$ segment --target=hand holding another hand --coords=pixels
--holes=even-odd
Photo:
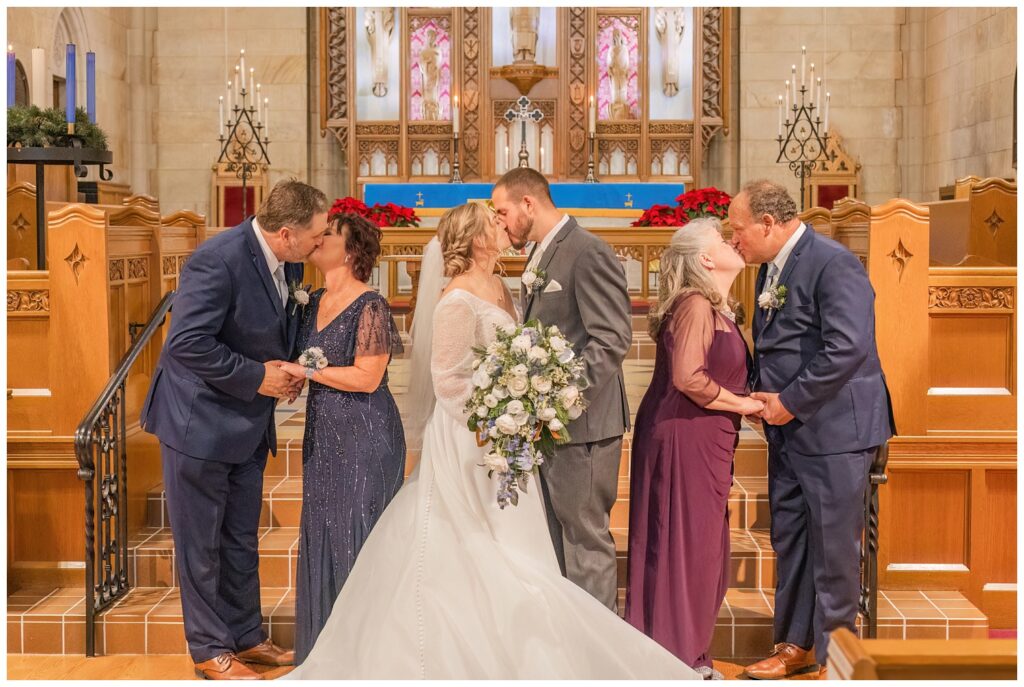
[[[301,391],[305,381],[304,374],[298,379],[283,368],[286,366],[293,366],[302,370],[301,366],[278,360],[273,360],[264,363],[265,372],[263,381],[258,390],[259,394],[273,398],[286,399],[290,402],[295,400]]]
[[[784,425],[795,418],[785,407],[779,399],[779,393],[763,392],[755,392],[751,394],[751,398],[764,402],[764,409],[761,413],[761,417],[763,421],[769,424],[779,426]]]

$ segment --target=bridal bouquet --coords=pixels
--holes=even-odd
[[[587,387],[583,361],[577,358],[569,342],[555,326],[545,327],[534,319],[524,324],[498,327],[496,340],[487,346],[475,348],[473,383],[475,389],[465,405],[469,413],[468,428],[476,432],[479,445],[491,444],[491,449],[483,459],[489,476],[498,475],[497,501],[502,509],[509,504],[517,505],[519,491],[526,491],[529,476],[553,453],[555,445],[570,441],[566,425],[584,412],[585,404],[581,391]]]

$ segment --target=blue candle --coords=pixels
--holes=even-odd
[[[16,59],[13,47],[9,44],[7,55],[7,105],[9,108],[15,106],[16,94],[15,86],[16,70]]]
[[[75,115],[76,107],[76,88],[77,84],[76,77],[76,69],[75,48],[75,44],[66,44],[66,121],[70,124],[74,124],[76,119]]]
[[[95,52],[89,51],[87,55],[87,111],[89,119],[94,125],[96,122],[96,104],[95,100],[96,92],[95,57]]]

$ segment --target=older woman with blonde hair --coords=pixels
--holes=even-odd
[[[654,378],[639,407],[634,428],[631,471],[628,576],[625,619],[707,677],[714,675],[710,647],[717,614],[728,586],[730,549],[727,504],[741,416],[759,413],[764,405],[746,395],[750,356],[730,306],[729,290],[746,263],[723,237],[718,219],[700,217],[676,232],[661,259],[664,297],[652,314],[650,331],[657,344]]]

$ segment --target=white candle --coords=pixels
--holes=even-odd
[[[265,97],[264,101],[263,112],[263,136],[266,141],[269,137],[269,99]]]
[[[816,81],[816,86],[815,103],[820,107],[821,107],[822,77],[818,77]]]
[[[783,111],[783,96],[779,94],[778,99],[778,136],[781,137],[782,135]]]
[[[240,70],[243,75],[245,74],[245,50],[241,48],[240,55]],[[244,83],[243,86],[244,88]]]
[[[255,98],[255,89],[254,72],[254,68],[250,67],[249,74],[249,93]],[[252,102],[258,102],[256,99]]]
[[[785,104],[786,122],[789,123],[790,101],[790,82],[788,79],[785,83]]]
[[[589,98],[589,127],[588,131],[592,134],[596,132],[596,109],[594,99],[592,95]]]
[[[791,87],[792,89],[791,98],[793,105],[796,105],[796,95],[797,91],[796,80],[796,65],[794,64],[791,71]]]
[[[261,95],[261,84],[257,83],[255,87],[255,100],[257,108],[257,123],[261,123],[263,118],[262,111],[263,113],[263,103]]]
[[[806,64],[806,46],[802,46],[801,65],[801,87],[805,86],[806,80],[805,81]]]
[[[48,101],[48,97],[52,89],[47,89],[46,83],[47,78],[45,50],[41,48],[34,48],[32,51],[32,104],[44,109],[49,107]]]
[[[219,95],[219,132],[223,132],[224,128],[224,97]]]
[[[228,110],[229,120],[230,121],[232,117],[233,107],[234,102],[233,97],[234,93],[233,82],[229,80],[227,83],[227,106]]]
[[[452,117],[452,125],[453,135],[458,135],[459,131],[459,100],[457,95],[453,96]]]
[[[808,90],[809,90],[809,95],[812,102],[816,102],[814,99],[816,94],[814,92],[815,74],[815,64],[811,62],[810,71],[810,78]]]
[[[510,167],[510,150],[508,144],[505,147],[505,165],[506,165],[505,169],[508,170]]]
[[[824,127],[824,131],[827,135],[829,128],[829,115],[830,93],[826,91],[825,102]]]

